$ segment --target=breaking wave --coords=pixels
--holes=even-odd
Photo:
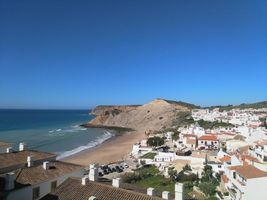
[[[64,136],[66,132],[67,134],[68,132],[71,133],[75,132],[84,131],[88,129],[83,127],[82,127],[79,125],[75,125],[70,128],[64,129],[58,128],[60,129],[54,129],[47,132],[49,133],[48,136]]]
[[[89,142],[87,145],[83,145],[68,151],[63,152],[59,153],[58,152],[57,160],[61,160],[62,159],[78,153],[84,150],[89,149],[101,144],[102,143],[107,140],[114,136],[115,135],[107,131],[106,132],[105,130],[104,135],[98,137],[94,140]]]

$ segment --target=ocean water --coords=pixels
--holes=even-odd
[[[58,154],[58,159],[64,158],[95,146],[114,136],[114,134],[103,129],[85,128],[78,126],[93,119],[93,116],[88,114],[89,110],[7,110],[9,109],[1,110],[0,108],[0,140],[7,141],[13,143],[13,148],[18,149],[19,142],[25,142],[28,148],[44,151],[56,153]]]

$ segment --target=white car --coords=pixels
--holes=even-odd
[[[129,168],[129,167],[125,162],[124,166],[125,168]]]

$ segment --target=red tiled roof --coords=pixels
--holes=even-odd
[[[229,180],[226,175],[222,175],[221,178],[224,183],[228,183]]]
[[[241,155],[242,160],[245,161],[246,161],[246,160],[255,162],[260,163],[260,161],[256,158],[252,156],[248,155]]]
[[[225,156],[221,158],[220,159],[220,160],[222,163],[227,162],[231,160],[231,157],[226,155],[227,156]]]
[[[192,134],[183,134],[183,137],[196,137],[196,135]]]
[[[122,188],[116,188],[109,185],[103,184],[104,183],[92,182],[91,181],[86,185],[82,185],[80,180],[76,178],[69,178],[64,182],[53,192],[48,194],[41,199],[44,200],[88,200],[89,197],[93,196],[100,200],[162,200],[162,198],[154,196],[149,196],[145,194],[134,191],[127,190]]]
[[[200,137],[199,140],[204,140],[213,141],[217,141],[217,139],[218,141],[217,136],[213,135],[204,135]]]
[[[247,179],[259,178],[263,177],[267,177],[267,172],[260,170],[257,168],[251,165],[244,165],[242,166],[237,166],[229,167],[230,170],[234,170],[235,171],[242,176]]]
[[[260,140],[256,142],[257,145],[262,146],[267,145],[267,140]]]

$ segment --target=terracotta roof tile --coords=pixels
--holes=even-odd
[[[267,140],[261,140],[256,142],[257,145],[262,146],[267,145]]]
[[[229,180],[226,175],[222,175],[221,178],[224,183],[228,183]]]
[[[11,143],[6,142],[2,141],[0,141],[0,147],[11,147]]]
[[[66,174],[72,173],[77,171],[82,170],[83,167],[79,165],[64,162],[58,161],[54,161],[56,162],[50,162],[51,167],[49,169],[45,170],[42,165],[24,168],[16,171],[16,182],[22,184],[27,184],[34,185],[45,181],[50,180],[63,175]]]
[[[199,136],[199,140],[203,140],[216,141],[218,140],[216,135],[208,134],[210,135],[204,135],[200,137]]]
[[[226,155],[226,156],[223,157],[219,159],[222,163],[231,161],[231,157]]]
[[[24,151],[20,151],[9,153],[4,153],[0,154],[0,172],[1,170],[1,169],[6,168],[13,166],[26,164],[27,162],[27,158],[28,156],[32,156],[34,161],[43,160],[45,160],[51,158],[55,158],[56,156],[55,154],[44,152],[30,150],[26,150]]]
[[[97,198],[95,199],[104,200],[162,200],[161,198],[152,196],[148,196],[148,195],[120,188],[116,188],[102,183],[94,182],[90,182],[86,185],[85,186],[81,185],[81,180],[76,178],[68,178],[65,182],[58,187],[55,192],[49,194],[42,198],[41,200],[88,200],[89,197],[94,196]]]
[[[239,166],[229,167],[230,170],[234,170],[235,171],[242,176],[247,179],[259,178],[263,177],[267,177],[267,172],[260,170],[257,168],[251,165],[242,165],[244,166]]]

